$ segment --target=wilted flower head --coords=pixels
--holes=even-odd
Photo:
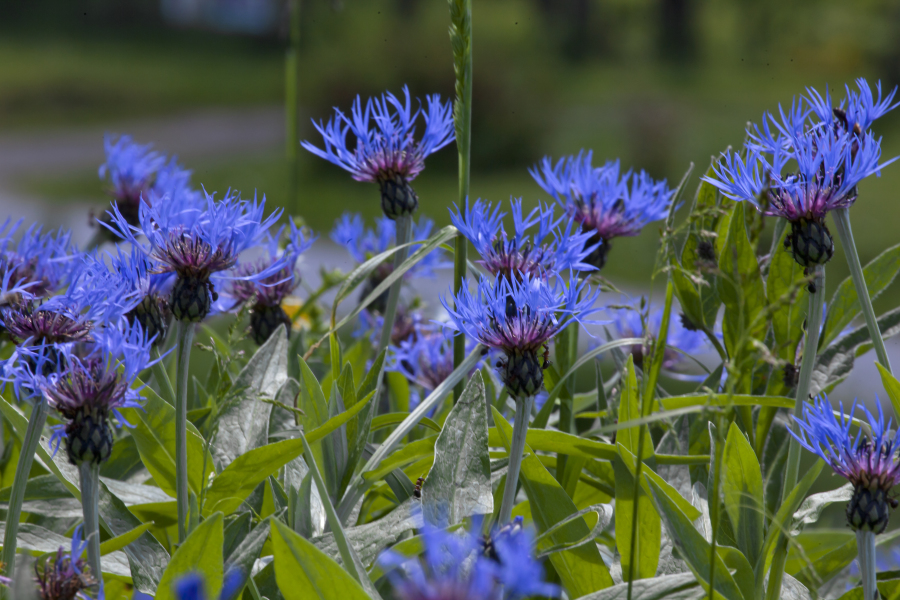
[[[80,260],[80,254],[71,240],[71,231],[61,229],[56,232],[44,233],[41,226],[32,223],[19,237],[18,232],[22,224],[22,219],[13,223],[11,219],[7,219],[0,227],[0,268],[11,272],[11,282],[26,286],[30,294],[36,297],[44,297],[54,294],[67,286],[78,271],[77,266]]]
[[[165,215],[154,206],[142,204],[140,210],[139,227],[131,226],[115,207],[111,230],[140,249],[154,262],[153,273],[177,273],[177,278],[172,291],[171,304],[173,315],[182,321],[199,321],[206,317],[216,294],[210,276],[235,268],[240,253],[260,242],[282,213],[280,208],[265,218],[265,197],[262,202],[241,200],[237,193],[229,193],[219,202],[212,195],[206,194],[205,210],[188,210],[172,215]],[[248,275],[228,275],[228,279],[262,280],[283,267],[282,261],[276,261],[268,269]],[[146,243],[139,242],[135,234],[142,234],[148,239]]]
[[[821,458],[832,467],[835,472],[849,480],[855,489],[846,511],[849,524],[853,529],[881,533],[887,526],[891,508],[897,505],[896,500],[888,496],[890,489],[900,481],[900,463],[895,450],[895,432],[890,427],[890,421],[886,426],[880,403],[876,401],[878,408],[877,420],[865,406],[854,404],[849,413],[845,415],[841,404],[840,418],[836,417],[826,397],[818,397],[811,403],[803,403],[803,418],[795,421],[800,430],[800,434],[791,433],[803,447]],[[865,434],[861,427],[854,437],[851,433],[852,416],[858,407],[863,410],[868,422],[869,434]]]
[[[312,122],[322,136],[325,148],[321,149],[307,141],[300,143],[304,148],[316,155],[350,172],[355,180],[365,182],[377,182],[381,186],[382,206],[385,215],[392,219],[414,213],[419,203],[416,194],[409,184],[423,169],[426,157],[454,140],[454,134],[451,102],[442,103],[438,95],[426,97],[427,107],[413,110],[408,89],[404,86],[405,102],[388,92],[380,98],[369,98],[364,109],[358,95],[353,105],[349,117],[336,108],[336,115],[325,124]],[[420,115],[424,121],[424,131],[420,140],[415,140],[416,123]],[[353,133],[354,140],[348,144],[347,133]]]
[[[465,285],[453,299],[453,307],[444,296],[440,300],[452,319],[447,328],[460,331],[470,338],[490,348],[501,351],[506,355],[496,364],[513,398],[521,398],[535,395],[543,385],[543,370],[547,365],[548,341],[572,321],[582,322],[582,316],[596,311],[593,306],[599,295],[598,291],[592,292],[586,281],[579,281],[573,273],[565,284],[559,276],[550,282],[525,274],[520,280],[501,277],[492,280],[482,277],[473,294]],[[544,348],[543,359],[537,355]]]
[[[599,245],[599,240],[587,246],[592,234],[578,229],[573,233],[573,222],[562,217],[554,220],[554,207],[540,204],[527,215],[523,215],[521,198],[511,200],[514,228],[513,235],[508,235],[502,223],[506,213],[501,213],[499,203],[494,207],[479,199],[470,207],[468,200],[464,210],[450,211],[451,220],[457,228],[475,247],[481,257],[480,263],[493,275],[518,278],[525,274],[535,277],[549,277],[559,272],[573,270],[595,270],[584,261]],[[537,231],[526,233],[533,226],[537,226]],[[564,228],[559,227],[563,220],[567,221]]]
[[[670,319],[662,367],[668,370],[675,369],[684,362],[686,356],[710,350],[708,339],[703,332],[685,327],[684,321],[677,318],[674,311]],[[615,338],[648,338],[655,339],[661,328],[663,313],[663,307],[644,309],[639,306],[615,308],[612,321]],[[634,365],[643,366],[645,344],[632,345],[631,352],[634,358]]]
[[[35,564],[36,581],[41,600],[74,600],[78,598],[85,600],[92,600],[86,590],[97,586],[97,580],[91,572],[87,563],[82,557],[88,543],[82,539],[82,526],[78,525],[73,534],[70,550],[66,552],[64,548],[60,547],[55,556],[51,555]],[[101,591],[97,597],[102,597]]]
[[[360,264],[390,249],[396,243],[396,226],[393,220],[381,216],[375,220],[375,229],[365,227],[362,217],[358,214],[345,213],[336,222],[330,236],[333,241],[346,248],[354,260]],[[434,277],[434,270],[451,266],[443,250],[435,248],[403,275],[404,280],[419,277]],[[365,298],[394,271],[393,260],[389,259],[377,266],[362,286],[360,294],[360,301]],[[422,217],[418,222],[412,224],[411,242],[423,242],[430,237],[435,223],[428,218]],[[370,310],[383,314],[386,305],[388,292],[387,290],[369,305]]]
[[[601,243],[585,261],[600,269],[605,263],[611,240],[616,237],[637,236],[644,226],[653,221],[664,219],[667,215],[675,194],[668,188],[666,180],[655,181],[644,171],[636,173],[630,170],[620,175],[620,164],[618,160],[608,162],[601,167],[593,167],[592,162],[592,152],[582,152],[577,155],[562,158],[554,165],[550,157],[545,157],[540,164],[530,169],[530,173],[537,183],[560,203],[583,231],[591,233],[589,244]]]
[[[477,525],[470,531],[454,533],[426,524],[423,531],[424,553],[421,560],[410,559],[390,551],[383,553],[378,562],[386,571],[394,592],[400,600],[499,600],[503,598],[517,599],[529,596],[557,597],[560,592],[558,587],[543,581],[543,568],[533,556],[531,536],[520,529],[516,534],[498,537],[495,558],[484,555],[482,538],[476,533]]]
[[[104,139],[106,162],[99,167],[99,176],[110,184],[110,193],[118,210],[130,225],[138,225],[141,204],[155,205],[160,213],[180,212],[185,209],[198,206],[201,199],[199,194],[190,187],[191,172],[178,165],[175,158],[168,160],[165,155],[151,150],[152,144],[143,145],[135,143],[131,136],[123,135],[116,139],[108,135]],[[108,223],[111,215],[106,215],[103,219]]]
[[[881,163],[881,138],[877,138],[867,129],[872,121],[889,110],[893,92],[883,101],[874,101],[865,80],[859,80],[860,94],[848,93],[848,106],[826,110],[825,102],[831,102],[827,92],[824,98],[810,88],[810,98],[793,103],[789,111],[779,108],[779,119],[771,113],[765,113],[761,126],[756,125],[748,129],[748,140],[744,153],[728,152],[714,165],[715,177],[703,178],[718,188],[730,199],[750,202],[765,215],[783,217],[791,223],[791,234],[785,239],[798,263],[805,267],[826,263],[833,255],[833,239],[824,221],[826,214],[834,210],[849,207],[857,200],[859,183],[896,159]],[[804,102],[810,103],[811,109],[804,108]]]

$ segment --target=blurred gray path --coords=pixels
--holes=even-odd
[[[98,167],[104,161],[103,138],[105,133],[128,133],[141,143],[153,142],[155,148],[170,155],[177,155],[186,166],[197,160],[281,149],[284,143],[284,113],[281,107],[208,110],[175,116],[99,126],[29,133],[0,134],[0,223],[8,216],[41,222],[51,227],[70,227],[77,242],[84,243],[93,235],[88,215],[91,208],[97,209],[96,200],[66,203],[48,202],[15,189],[14,179],[23,176],[34,177],[46,173],[56,176],[62,173]],[[856,367],[850,377],[834,391],[832,399],[850,400],[855,397],[870,404],[877,393],[886,401],[874,360],[874,351],[856,360]],[[305,255],[302,269],[306,283],[314,287],[319,284],[319,267],[339,268],[346,272],[356,266],[346,252],[328,239],[327,232],[320,232],[319,242]],[[415,292],[425,298],[433,314],[441,309],[438,296],[448,290],[452,274],[447,270],[435,279],[415,281]],[[900,338],[885,342],[894,365],[900,372]],[[639,290],[628,290],[635,295],[641,294]],[[352,303],[352,298],[346,301],[349,307]]]

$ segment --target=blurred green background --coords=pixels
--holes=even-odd
[[[780,2],[771,0],[474,0],[474,117],[472,195],[499,201],[521,196],[528,204],[547,197],[526,173],[545,153],[555,157],[591,147],[597,160],[615,158],[676,184],[691,162],[695,163],[691,191],[713,155],[742,141],[744,125],[802,92],[807,85],[838,88],[862,75],[892,88],[900,76],[900,4],[886,0]],[[240,14],[223,27],[214,14],[255,2],[221,1],[14,0],[0,8],[0,136],[46,136],[73,127],[126,132],[133,123],[225,108],[249,109],[283,103],[288,20],[286,3],[256,1],[269,12],[267,24],[242,27]],[[439,0],[303,0],[300,60],[301,138],[317,140],[309,120],[329,117],[332,106],[348,107],[357,93],[364,97],[408,85],[414,95],[453,93],[453,77],[446,2]],[[208,190],[236,189],[265,193],[270,201],[290,207],[324,234],[343,210],[379,214],[377,188],[354,182],[341,170],[301,150],[299,197],[288,199],[288,171],[283,144],[248,150],[238,143],[212,157],[195,157],[187,165]],[[897,240],[895,189],[900,181],[900,166],[891,166],[878,178],[864,183],[852,216],[864,263]],[[9,179],[19,192],[51,202],[96,200],[99,208],[105,201],[95,167],[63,172],[35,171]],[[451,146],[429,159],[426,171],[415,181],[424,213],[445,225],[448,207],[456,198],[456,153]],[[606,273],[616,281],[644,286],[652,269],[658,228],[652,225],[638,238],[617,241]],[[878,121],[886,158],[900,154],[900,112]],[[840,252],[828,267],[830,289],[848,274]],[[184,19],[178,12],[201,6],[206,18]],[[888,293],[877,308],[896,305],[899,296]]]

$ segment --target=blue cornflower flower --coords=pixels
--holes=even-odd
[[[888,496],[890,489],[900,481],[900,461],[896,454],[894,443],[895,432],[890,429],[890,421],[885,425],[884,416],[880,403],[876,400],[878,415],[877,420],[868,409],[855,403],[846,415],[841,404],[840,418],[836,417],[826,397],[818,397],[811,404],[804,402],[802,419],[794,420],[801,433],[790,432],[800,445],[821,458],[838,474],[849,480],[854,485],[854,494],[847,506],[846,513],[849,524],[853,529],[881,533],[887,527],[891,507],[896,507],[896,501]],[[869,433],[864,435],[861,427],[855,437],[851,434],[852,416],[857,408],[861,408],[867,418]]]
[[[375,229],[366,228],[362,217],[358,214],[345,213],[336,222],[330,236],[333,241],[345,247],[355,261],[360,264],[386,251],[394,245],[396,240],[396,226],[394,221],[382,216],[375,220]],[[443,250],[437,249],[428,254],[404,274],[404,279],[435,276],[434,270],[451,266]],[[363,285],[360,294],[360,301],[366,297],[394,271],[393,261],[387,260],[378,265]],[[424,242],[430,237],[435,223],[430,219],[423,217],[412,225],[411,242]],[[369,305],[369,309],[378,313],[384,313],[388,292],[386,291]]]
[[[97,581],[88,564],[82,557],[87,546],[87,542],[82,539],[82,526],[78,525],[74,531],[70,548],[68,552],[61,546],[55,555],[48,555],[35,566],[38,588],[41,598],[48,600],[73,600],[77,598],[84,600],[92,600],[85,590],[97,587]],[[103,598],[102,587],[97,594],[98,600]]]
[[[113,232],[138,247],[154,262],[153,273],[173,273],[177,275],[170,300],[173,317],[183,321],[201,321],[206,317],[218,295],[210,278],[214,273],[225,279],[238,279],[261,281],[284,267],[281,259],[272,263],[268,269],[250,274],[234,274],[226,276],[220,273],[233,269],[237,264],[239,254],[260,242],[282,213],[280,208],[265,218],[265,196],[261,202],[241,200],[237,193],[229,193],[219,202],[212,195],[206,194],[205,210],[190,209],[176,214],[165,215],[154,206],[141,203],[139,226],[131,226],[115,206],[111,227]],[[134,234],[144,234],[148,244],[141,243]]]
[[[201,203],[201,197],[190,185],[191,172],[178,165],[175,157],[167,159],[165,155],[151,150],[152,144],[143,145],[135,143],[131,136],[123,135],[116,139],[108,135],[104,139],[106,162],[100,166],[98,173],[100,178],[109,181],[110,193],[118,210],[131,226],[138,226],[141,203],[157,206],[159,212],[179,212],[187,208],[197,208]],[[108,224],[112,215],[107,213],[102,220]]]
[[[506,213],[501,213],[499,203],[495,206],[478,199],[471,208],[467,200],[464,212],[458,208],[450,211],[451,222],[470,241],[481,256],[480,264],[493,275],[501,275],[506,278],[518,277],[526,273],[534,277],[547,277],[562,271],[596,270],[584,260],[598,248],[599,242],[587,246],[592,233],[572,230],[574,224],[568,219],[564,229],[559,227],[564,218],[554,219],[554,207],[540,204],[527,215],[523,215],[521,199],[512,199],[511,203],[514,225],[514,234],[510,237],[503,226],[502,220]],[[536,225],[538,230],[530,234],[525,232]]]
[[[499,600],[503,597],[517,599],[532,595],[559,596],[559,587],[542,582],[542,568],[532,554],[532,538],[519,528],[515,534],[499,535],[492,539],[491,548],[486,548],[485,542],[477,533],[478,527],[474,523],[471,530],[458,533],[451,533],[426,523],[423,529],[424,554],[421,560],[413,560],[389,550],[383,553],[378,560],[393,588],[394,593],[402,600]],[[399,572],[402,565],[405,576]]]
[[[440,385],[454,371],[453,340],[444,327],[433,324],[416,323],[413,331],[407,337],[391,347],[391,357],[386,369],[399,372],[411,382],[421,386],[427,395]],[[474,342],[467,338],[467,353],[474,349]],[[472,373],[480,367],[480,363],[472,368]]]
[[[419,328],[423,322],[423,317],[419,310],[420,306],[415,298],[411,306],[402,303],[398,303],[391,334],[390,345],[397,346],[416,335]],[[369,336],[371,343],[376,346],[380,339],[380,333],[384,323],[384,318],[380,314],[364,309],[359,313],[359,325],[353,335],[358,338]]]
[[[257,344],[263,344],[277,328],[279,324],[284,324],[288,335],[290,335],[292,322],[281,305],[282,301],[296,289],[300,282],[300,272],[295,268],[300,255],[311,247],[318,236],[303,233],[291,220],[287,244],[284,250],[279,249],[279,242],[286,227],[282,226],[274,237],[269,234],[265,243],[267,255],[252,262],[247,262],[239,266],[235,271],[239,276],[252,277],[255,273],[270,271],[273,264],[280,261],[284,266],[260,280],[240,279],[234,280],[228,293],[235,305],[251,303],[251,331]]]
[[[877,99],[875,98],[869,85],[863,77],[856,80],[858,92],[851,91],[850,86],[845,86],[846,97],[838,106],[834,105],[827,87],[824,96],[813,88],[808,87],[805,99],[811,109],[822,123],[834,127],[859,134],[868,130],[874,121],[898,106],[900,102],[891,104],[897,91],[897,87],[890,91],[886,97],[882,99],[882,87],[880,81],[876,83]]]
[[[41,226],[33,223],[16,241],[17,233],[23,221],[19,220],[14,223],[8,218],[0,227],[0,266],[12,272],[12,280],[28,286],[29,294],[38,297],[45,297],[53,294],[66,287],[72,281],[72,274],[78,271],[72,267],[80,261],[80,253],[72,242],[70,231],[61,229],[56,232],[44,233]]]
[[[412,109],[408,88],[404,86],[405,103],[389,92],[379,98],[370,98],[363,109],[360,96],[353,102],[350,118],[337,108],[335,116],[325,124],[312,122],[322,136],[325,146],[324,151],[305,140],[300,144],[308,151],[350,172],[355,180],[363,182],[377,182],[381,188],[382,207],[385,215],[393,219],[414,213],[418,205],[418,198],[410,183],[424,168],[424,161],[427,156],[449,144],[455,138],[451,102],[442,103],[438,95],[426,97],[427,108]],[[416,123],[421,114],[426,125],[421,140],[415,141]],[[348,145],[347,132],[352,132],[356,142]]]
[[[685,356],[706,352],[711,349],[708,339],[703,332],[685,326],[684,320],[670,319],[669,328],[662,366],[668,370],[673,370],[683,363]],[[633,337],[638,338],[655,338],[659,331],[662,323],[663,307],[643,309],[639,306],[616,307],[612,323],[616,339]],[[644,345],[635,345],[631,349],[635,365],[642,366],[644,357]]]
[[[554,164],[548,156],[529,171],[535,181],[561,205],[584,232],[591,234],[588,244],[599,244],[585,261],[599,269],[604,267],[612,238],[638,235],[644,226],[653,221],[664,219],[667,215],[675,194],[669,189],[666,180],[655,181],[644,171],[635,174],[631,169],[620,176],[620,164],[617,159],[595,168],[592,164],[592,151],[582,151],[577,155],[565,157]]]
[[[493,280],[482,277],[474,294],[464,285],[453,299],[453,307],[443,295],[441,301],[452,321],[447,326],[492,349],[501,351],[506,356],[497,362],[501,377],[515,399],[536,395],[543,385],[543,369],[547,367],[548,342],[572,321],[584,323],[582,317],[597,310],[593,306],[599,295],[599,291],[592,292],[585,279],[579,282],[577,275],[572,274],[564,285],[559,276],[550,281],[523,273],[521,279],[510,279],[500,276]],[[544,348],[542,361],[537,354]]]
[[[23,359],[16,361],[9,369],[17,390],[26,389],[32,396],[43,395],[67,422],[55,430],[50,442],[55,451],[64,439],[69,460],[76,465],[88,461],[99,464],[108,459],[113,443],[110,419],[114,415],[119,423],[126,423],[119,411],[123,408],[139,406],[140,390],[131,389],[139,373],[151,364],[150,357],[151,344],[138,324],[130,324],[123,318],[117,323],[109,323],[93,331],[90,341],[80,344],[56,344],[49,353],[45,348],[22,349]],[[52,362],[52,368],[47,368],[47,364]]]
[[[172,586],[177,600],[207,600],[208,596],[206,592],[204,577],[195,571],[178,579]],[[231,600],[244,586],[246,581],[241,569],[237,567],[232,567],[225,574],[222,589],[219,596],[219,600]]]
[[[826,214],[835,209],[849,208],[857,200],[859,183],[896,159],[881,163],[881,138],[877,138],[867,129],[873,121],[895,106],[890,105],[894,92],[882,101],[880,85],[876,101],[864,80],[859,80],[860,93],[848,92],[847,105],[832,109],[827,91],[824,98],[810,87],[808,98],[793,103],[789,112],[779,107],[780,120],[770,113],[764,115],[762,125],[749,128],[744,155],[728,151],[714,167],[715,177],[703,177],[731,199],[749,202],[765,215],[783,217],[791,223],[791,232],[784,242],[791,247],[795,260],[804,267],[826,263],[833,254],[833,239],[824,221]]]

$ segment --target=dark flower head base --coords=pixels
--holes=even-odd
[[[490,348],[503,352],[504,356],[498,364],[501,376],[513,396],[518,399],[534,395],[543,384],[543,369],[547,367],[545,354],[548,342],[572,321],[584,323],[581,317],[596,311],[593,306],[599,295],[599,291],[592,292],[586,281],[579,281],[578,276],[572,273],[564,284],[559,276],[550,281],[525,274],[520,280],[499,276],[493,280],[481,278],[474,294],[465,286],[454,298],[453,307],[444,296],[440,300],[452,319],[449,328],[460,331],[470,338]]]
[[[636,173],[630,170],[620,175],[620,161],[609,161],[601,167],[592,166],[592,152],[582,152],[577,155],[565,157],[554,164],[549,157],[545,157],[540,164],[530,169],[530,173],[537,183],[558,202],[589,237],[585,245],[593,248],[584,261],[598,270],[606,264],[612,238],[636,236],[650,222],[664,219],[667,215],[674,197],[665,180],[655,181],[644,171]]]
[[[73,534],[70,551],[66,552],[64,548],[60,547],[55,555],[51,554],[34,564],[37,585],[41,598],[45,600],[91,600],[91,596],[87,595],[86,590],[96,587],[97,581],[90,571],[87,562],[82,558],[88,543],[82,539],[82,525],[78,525]]]
[[[780,119],[766,112],[761,126],[755,125],[748,130],[748,141],[743,152],[728,152],[714,165],[715,177],[703,178],[720,189],[726,197],[739,201],[748,201],[765,215],[783,217],[791,223],[791,231],[787,239],[796,261],[806,268],[826,263],[833,255],[833,239],[825,224],[825,216],[833,210],[848,208],[857,200],[859,182],[872,175],[879,175],[881,169],[897,158],[881,163],[881,140],[867,130],[873,121],[894,107],[890,105],[894,91],[882,102],[879,84],[879,99],[875,101],[865,81],[859,80],[860,94],[848,92],[848,106],[843,105],[836,110],[825,104],[831,100],[827,93],[824,99],[814,90],[809,90],[809,97],[793,103],[789,111],[780,108]]]
[[[33,300],[24,300],[0,310],[0,320],[13,341],[18,344],[38,345],[45,344],[58,344],[82,341],[89,339],[92,327],[91,321],[78,314],[54,310],[54,307],[45,307],[38,304]]]
[[[349,117],[335,108],[335,116],[326,123],[312,123],[323,138],[324,150],[305,140],[301,144],[304,148],[316,155],[350,172],[356,181],[379,183],[381,191],[382,206],[385,216],[391,219],[413,215],[418,205],[418,197],[409,183],[423,170],[426,157],[450,143],[454,138],[451,103],[442,103],[437,95],[426,97],[427,107],[413,110],[408,89],[404,87],[404,102],[389,92],[379,98],[370,98],[363,109],[360,97],[355,100]],[[420,140],[415,140],[416,124],[421,115],[426,126]],[[348,144],[347,132],[352,132],[355,139]]]
[[[237,194],[228,193],[220,202],[207,193],[205,207],[202,211],[190,209],[176,214],[163,213],[153,206],[142,203],[140,213],[140,227],[131,226],[115,207],[111,229],[121,237],[139,249],[155,264],[149,273],[176,273],[169,302],[172,313],[176,319],[186,322],[203,321],[218,296],[210,276],[235,268],[240,253],[260,242],[280,216],[280,209],[265,217],[265,197],[262,202],[241,200]],[[234,275],[229,278],[261,281],[284,268],[283,260],[273,262],[268,268],[250,275]],[[147,240],[146,245],[139,242],[135,234],[143,234]]]
[[[525,274],[531,277],[549,277],[559,272],[595,270],[593,266],[587,264],[586,258],[597,249],[597,245],[587,245],[592,234],[579,231],[572,232],[573,223],[564,216],[554,220],[554,207],[539,205],[527,215],[523,215],[521,199],[511,200],[514,225],[513,235],[508,235],[502,223],[506,213],[500,213],[500,204],[494,206],[479,199],[471,207],[467,202],[464,210],[450,211],[451,221],[475,247],[481,257],[480,263],[493,275],[509,278],[521,279]],[[566,220],[565,229],[561,229],[560,224]],[[536,225],[537,231],[526,233]]]
[[[878,534],[884,531],[888,523],[891,508],[896,507],[896,501],[890,497],[891,488],[900,481],[900,463],[895,448],[894,432],[890,428],[890,422],[887,426],[879,403],[877,420],[865,407],[854,404],[849,413],[845,415],[842,407],[839,420],[825,398],[819,397],[812,404],[804,403],[803,418],[796,421],[800,429],[800,434],[791,433],[803,447],[826,461],[836,473],[846,478],[854,487],[854,494],[847,506],[846,513],[849,526],[858,531],[870,531]],[[867,418],[870,435],[864,434],[861,428],[855,436],[851,435],[852,414],[860,407]]]

